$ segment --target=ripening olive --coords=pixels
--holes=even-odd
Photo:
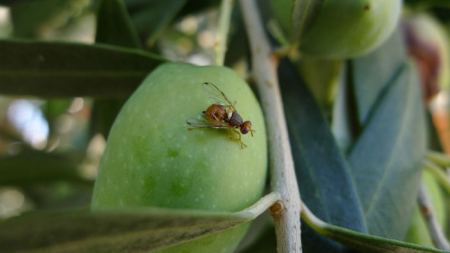
[[[418,68],[425,97],[429,100],[433,98],[440,89],[448,89],[450,85],[450,54],[448,48],[449,43],[445,29],[438,21],[428,14],[421,13],[409,15],[404,19],[403,25],[409,53],[416,62]]]
[[[247,207],[256,202],[262,193],[266,178],[267,156],[265,130],[263,116],[258,103],[249,86],[232,71],[224,67],[210,66],[202,67],[178,63],[168,63],[159,67],[149,75],[125,104],[115,121],[108,138],[106,149],[101,162],[99,174],[95,186],[92,203],[92,210],[115,209],[124,209],[136,207],[159,207],[177,209],[196,209],[214,211],[238,211]],[[186,121],[193,119],[201,119],[203,111],[214,102],[219,102],[217,97],[213,97],[204,86],[204,82],[213,83],[223,91],[232,102],[244,120],[250,120],[255,131],[252,138],[251,134],[242,135],[242,141],[247,145],[243,149],[231,130],[202,128],[189,130]],[[214,235],[158,252],[181,252],[185,253],[214,252],[232,252],[244,234],[247,226],[243,225],[218,235]]]
[[[319,2],[320,6],[316,6],[311,17],[305,26],[304,31],[299,38],[293,38],[299,40],[300,50],[303,54],[319,58],[340,59],[355,57],[368,53],[384,42],[392,33],[397,25],[401,12],[402,0],[328,0]],[[293,23],[294,5],[295,1],[289,0],[272,0],[274,13],[280,24],[290,34],[296,34],[292,29],[299,29]]]

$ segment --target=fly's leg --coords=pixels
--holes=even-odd
[[[242,136],[238,129],[232,129],[233,134],[234,132],[234,137],[233,135],[232,139],[238,141],[240,144],[241,149],[243,149],[247,147],[247,146],[242,140]]]

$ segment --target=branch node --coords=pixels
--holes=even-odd
[[[284,211],[284,206],[281,201],[277,201],[269,209],[271,214],[273,218],[280,218]]]

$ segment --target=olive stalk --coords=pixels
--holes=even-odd
[[[301,204],[300,195],[296,179],[293,160],[288,136],[288,132],[283,107],[277,76],[277,63],[263,28],[263,24],[259,15],[257,6],[254,0],[240,0],[240,3],[250,43],[252,56],[253,75],[256,81],[261,103],[265,116],[268,133],[271,171],[271,182],[273,190],[281,195],[281,200],[271,209],[277,237],[277,253],[298,253],[302,252],[300,218]]]
[[[215,52],[215,64],[220,66],[224,65],[225,56],[227,48],[227,41],[232,12],[233,7],[234,3],[234,0],[222,0],[220,9],[219,18],[219,24],[218,31],[216,37],[216,41],[214,46]]]
[[[437,220],[434,209],[432,205],[431,201],[424,184],[422,183],[420,187],[418,199],[419,208],[424,219],[430,236],[435,246],[440,249],[445,250],[450,250],[450,244],[446,237],[444,232]]]
[[[442,167],[450,167],[450,158],[447,154],[434,151],[429,150],[427,154],[427,159],[438,165]]]
[[[432,161],[428,160],[427,159],[424,163],[424,168],[428,170],[436,179],[439,184],[449,193],[450,193],[450,180],[447,175],[446,172],[437,165]]]

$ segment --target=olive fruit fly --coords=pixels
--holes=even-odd
[[[203,128],[220,129],[231,130],[235,133],[242,148],[246,147],[242,140],[241,134],[245,134],[249,133],[253,136],[254,131],[252,128],[252,123],[248,120],[244,121],[237,111],[235,107],[236,102],[232,103],[231,101],[222,90],[213,83],[209,82],[204,82],[203,85],[214,101],[206,110],[202,112],[202,120],[189,120],[186,122],[189,130],[197,128]]]

